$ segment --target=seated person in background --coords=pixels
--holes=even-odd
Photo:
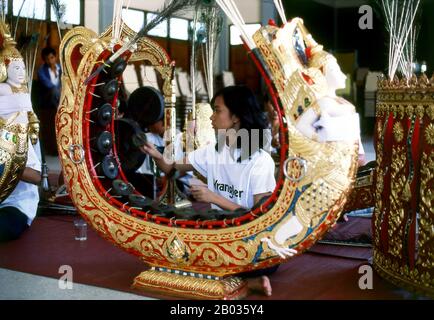
[[[53,48],[47,47],[42,50],[41,54],[44,64],[38,69],[38,78],[41,83],[43,91],[42,93],[43,99],[44,107],[52,109],[57,109],[60,100],[61,88],[61,69],[59,63],[57,63],[56,51]]]
[[[270,155],[263,150],[264,142],[263,131],[269,127],[254,95],[247,87],[239,86],[231,86],[223,89],[214,96],[212,103],[214,110],[211,120],[214,128],[217,132],[218,137],[216,145],[210,145],[192,152],[182,161],[170,162],[149,142],[142,147],[142,151],[152,156],[156,163],[166,174],[174,169],[185,172],[195,169],[207,179],[207,187],[199,186],[191,186],[192,195],[199,201],[210,203],[214,209],[235,210],[240,208],[250,209],[263,197],[271,194],[274,190],[276,184],[274,176],[274,162]]]
[[[243,86],[231,86],[223,89],[214,96],[211,103],[215,109],[210,119],[217,134],[217,144],[205,146],[190,153],[183,161],[173,162],[167,160],[151,143],[147,143],[142,147],[142,151],[152,156],[159,167],[166,173],[176,170],[183,172],[195,169],[207,179],[207,186],[191,185],[191,193],[196,200],[210,203],[213,208],[227,210],[250,209],[264,197],[271,195],[276,185],[274,174],[275,165],[273,159],[263,148],[265,143],[263,131],[268,128],[267,120],[251,90]],[[271,295],[271,285],[267,274],[276,270],[276,267],[269,270],[244,276],[253,278],[247,279],[250,289],[260,289],[267,295]]]
[[[61,92],[61,69],[59,64],[57,61],[56,52],[53,48],[47,47],[42,50],[41,55],[44,63],[38,70],[38,77],[40,85],[39,109],[38,113],[41,120],[41,135],[44,151],[50,155],[57,155],[57,148],[54,121],[55,123],[55,117],[60,100]]]
[[[38,187],[41,181],[41,165],[36,153],[33,145],[29,142],[27,163],[20,181],[15,189],[9,196],[9,197],[0,204],[0,242],[14,240],[18,239],[21,235],[31,224],[36,215],[39,201],[39,196]]]
[[[128,100],[128,107],[125,112],[125,116],[138,122],[141,127],[146,133],[147,141],[154,146],[161,152],[170,151],[165,149],[166,143],[164,120],[164,99],[160,92],[151,87],[142,87],[135,90],[130,96]],[[129,176],[134,176],[131,180],[140,191],[146,196],[151,198],[155,198],[154,192],[154,175],[159,178],[164,176],[164,172],[155,167],[154,162],[150,156],[146,156],[142,164],[134,173]],[[182,146],[182,133],[177,133],[175,143],[175,161],[183,158],[184,154]],[[191,173],[187,173],[176,181],[181,192],[187,192],[189,181],[191,177]]]

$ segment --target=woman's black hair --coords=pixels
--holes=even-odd
[[[224,103],[231,113],[240,119],[240,129],[245,129],[249,136],[249,148],[243,148],[242,139],[239,135],[237,142],[237,148],[241,149],[241,157],[236,161],[240,162],[250,157],[259,150],[264,148],[266,141],[264,141],[264,130],[267,130],[269,126],[268,121],[257,100],[253,92],[248,87],[239,85],[237,86],[229,86],[222,89],[216,93],[211,101],[211,105],[214,105],[216,98],[220,96],[224,99]],[[257,143],[254,141],[252,135],[254,128],[259,135]],[[220,151],[224,144],[218,142],[216,145],[216,150]]]
[[[263,103],[265,104],[269,102],[271,102],[271,101],[270,97],[268,93],[265,93],[263,97]]]

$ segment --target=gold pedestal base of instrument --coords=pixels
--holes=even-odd
[[[192,207],[192,202],[186,199],[185,199],[181,193],[177,193],[179,194],[176,194],[175,199],[174,201],[170,200],[167,194],[160,198],[159,202],[164,205],[168,205],[173,207],[177,209],[182,209]]]
[[[193,277],[190,273],[179,271],[179,273],[174,273],[152,269],[142,273],[134,279],[133,288],[146,291],[167,295],[191,299],[226,300],[236,300],[244,298],[247,293],[247,282],[238,277],[218,278],[209,276],[196,274]]]
[[[188,200],[187,199],[186,195],[181,192],[176,185],[176,183],[174,180],[170,180],[169,179],[168,184],[166,189],[158,201],[162,204],[171,206],[176,208],[177,209],[181,209],[185,208],[192,207],[192,203]]]
[[[399,261],[395,262],[385,256],[380,252],[374,248],[374,256],[373,265],[374,269],[380,276],[396,286],[400,287],[413,292],[416,294],[431,297],[429,298],[434,298],[434,278],[430,270],[416,269],[411,270],[408,266],[402,266]]]

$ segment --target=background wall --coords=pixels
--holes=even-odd
[[[422,11],[421,22],[421,31],[419,35],[417,50],[417,56],[420,61],[426,60],[428,66],[428,70],[427,74],[430,75],[434,72],[434,0],[424,0],[421,7]]]
[[[85,0],[84,3],[84,26],[90,29],[98,32],[99,30],[99,0]]]
[[[386,71],[387,67],[387,36],[382,18],[374,13],[374,30],[361,30],[358,26],[359,17],[358,7],[348,8],[334,8],[323,3],[337,3],[332,1],[308,0],[283,0],[287,17],[302,17],[306,25],[317,41],[325,46],[326,50],[343,53],[353,52],[355,56],[355,67],[366,67],[372,70]],[[434,11],[434,0],[421,0],[421,15],[420,19],[421,27],[417,50],[417,59],[428,63],[428,71],[430,75],[434,70],[434,51],[433,47],[434,39],[434,21],[433,17]],[[249,61],[241,56],[244,49],[230,47],[228,43],[229,39],[229,28],[225,28],[217,58],[217,72],[238,66]],[[114,0],[85,0],[85,26],[97,31],[101,19],[107,24],[111,22],[111,16],[107,14],[101,18],[102,4],[107,9]],[[235,0],[247,23],[265,22],[269,19],[263,14],[264,3],[270,3],[270,0]],[[152,11],[156,11],[163,6],[164,0],[145,1],[141,0],[131,0],[130,8]],[[249,75],[249,70],[242,70],[237,75],[238,79],[246,79]],[[364,1],[374,7],[374,0]],[[349,68],[347,61],[342,61],[345,69]],[[184,17],[192,19],[191,14]]]
[[[85,0],[85,17],[84,22],[85,26],[100,33],[112,22],[113,6],[115,0]],[[167,50],[172,59],[176,61],[177,66],[185,70],[189,70],[189,57],[191,53],[190,47],[188,43],[182,41],[172,40],[168,41],[167,39],[154,37],[154,39]],[[223,28],[217,50],[215,68],[215,73],[218,74],[223,70],[227,70],[231,68],[231,50],[229,44],[229,29],[230,21],[225,18],[225,24]],[[273,2],[270,0],[235,0],[246,23],[260,23],[263,16],[263,3]],[[129,8],[147,11],[157,11],[163,7],[165,0],[159,0],[145,1],[141,0],[131,0]],[[244,80],[246,75],[252,75],[252,65],[248,65],[249,71],[243,70],[236,75],[238,80]],[[193,19],[193,12],[187,11],[178,16],[189,19]],[[235,61],[244,63],[249,62],[245,57],[245,50],[240,60],[235,57]],[[254,83],[259,82],[254,79]],[[257,78],[255,72],[253,75]]]
[[[261,18],[261,0],[235,0],[235,2],[243,15],[247,23],[254,22],[259,22]],[[157,11],[164,6],[164,0],[154,0],[150,1],[136,0],[131,0],[130,4],[130,8],[139,9],[149,11]],[[182,15],[182,17],[192,19],[193,17],[192,12]],[[106,2],[106,0],[103,1]],[[107,1],[113,1],[109,0]]]
[[[329,3],[333,1],[297,0],[288,0],[284,2],[287,15],[291,17],[296,16],[302,17],[307,27],[317,41],[325,46],[326,50],[330,50],[336,52],[356,52],[357,67],[366,67],[372,70],[386,71],[388,60],[388,37],[385,27],[384,21],[378,9],[377,1],[373,0],[366,0],[365,3],[370,5],[374,9],[373,24],[373,30],[361,30],[357,24],[361,16],[358,12],[358,6],[350,8],[333,8],[318,2]],[[421,0],[419,22],[421,29],[419,36],[416,56],[418,61],[425,60],[428,64],[428,70],[430,74],[434,71],[434,33],[430,31],[434,30],[434,0]]]

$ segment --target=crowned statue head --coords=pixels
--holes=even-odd
[[[26,70],[23,58],[19,51],[16,48],[16,43],[13,39],[10,34],[9,28],[4,22],[0,22],[0,82],[5,82],[9,84],[12,88],[20,88],[26,84]]]
[[[23,57],[17,49],[16,44],[10,33],[8,25],[0,19],[0,84],[1,88],[0,93],[3,103],[1,106],[3,114],[9,114],[18,111],[27,116],[25,122],[28,122],[28,133],[32,144],[36,144],[39,136],[39,121],[36,115],[33,111],[27,85],[26,69]],[[6,87],[6,90],[2,90]],[[20,111],[26,111],[25,113]]]
[[[342,89],[346,87],[346,81],[347,77],[342,71],[335,57],[331,54],[323,50],[323,46],[319,45],[318,46],[307,48],[308,64],[309,68],[315,68],[321,71],[325,78],[330,91],[333,92],[338,89]]]

